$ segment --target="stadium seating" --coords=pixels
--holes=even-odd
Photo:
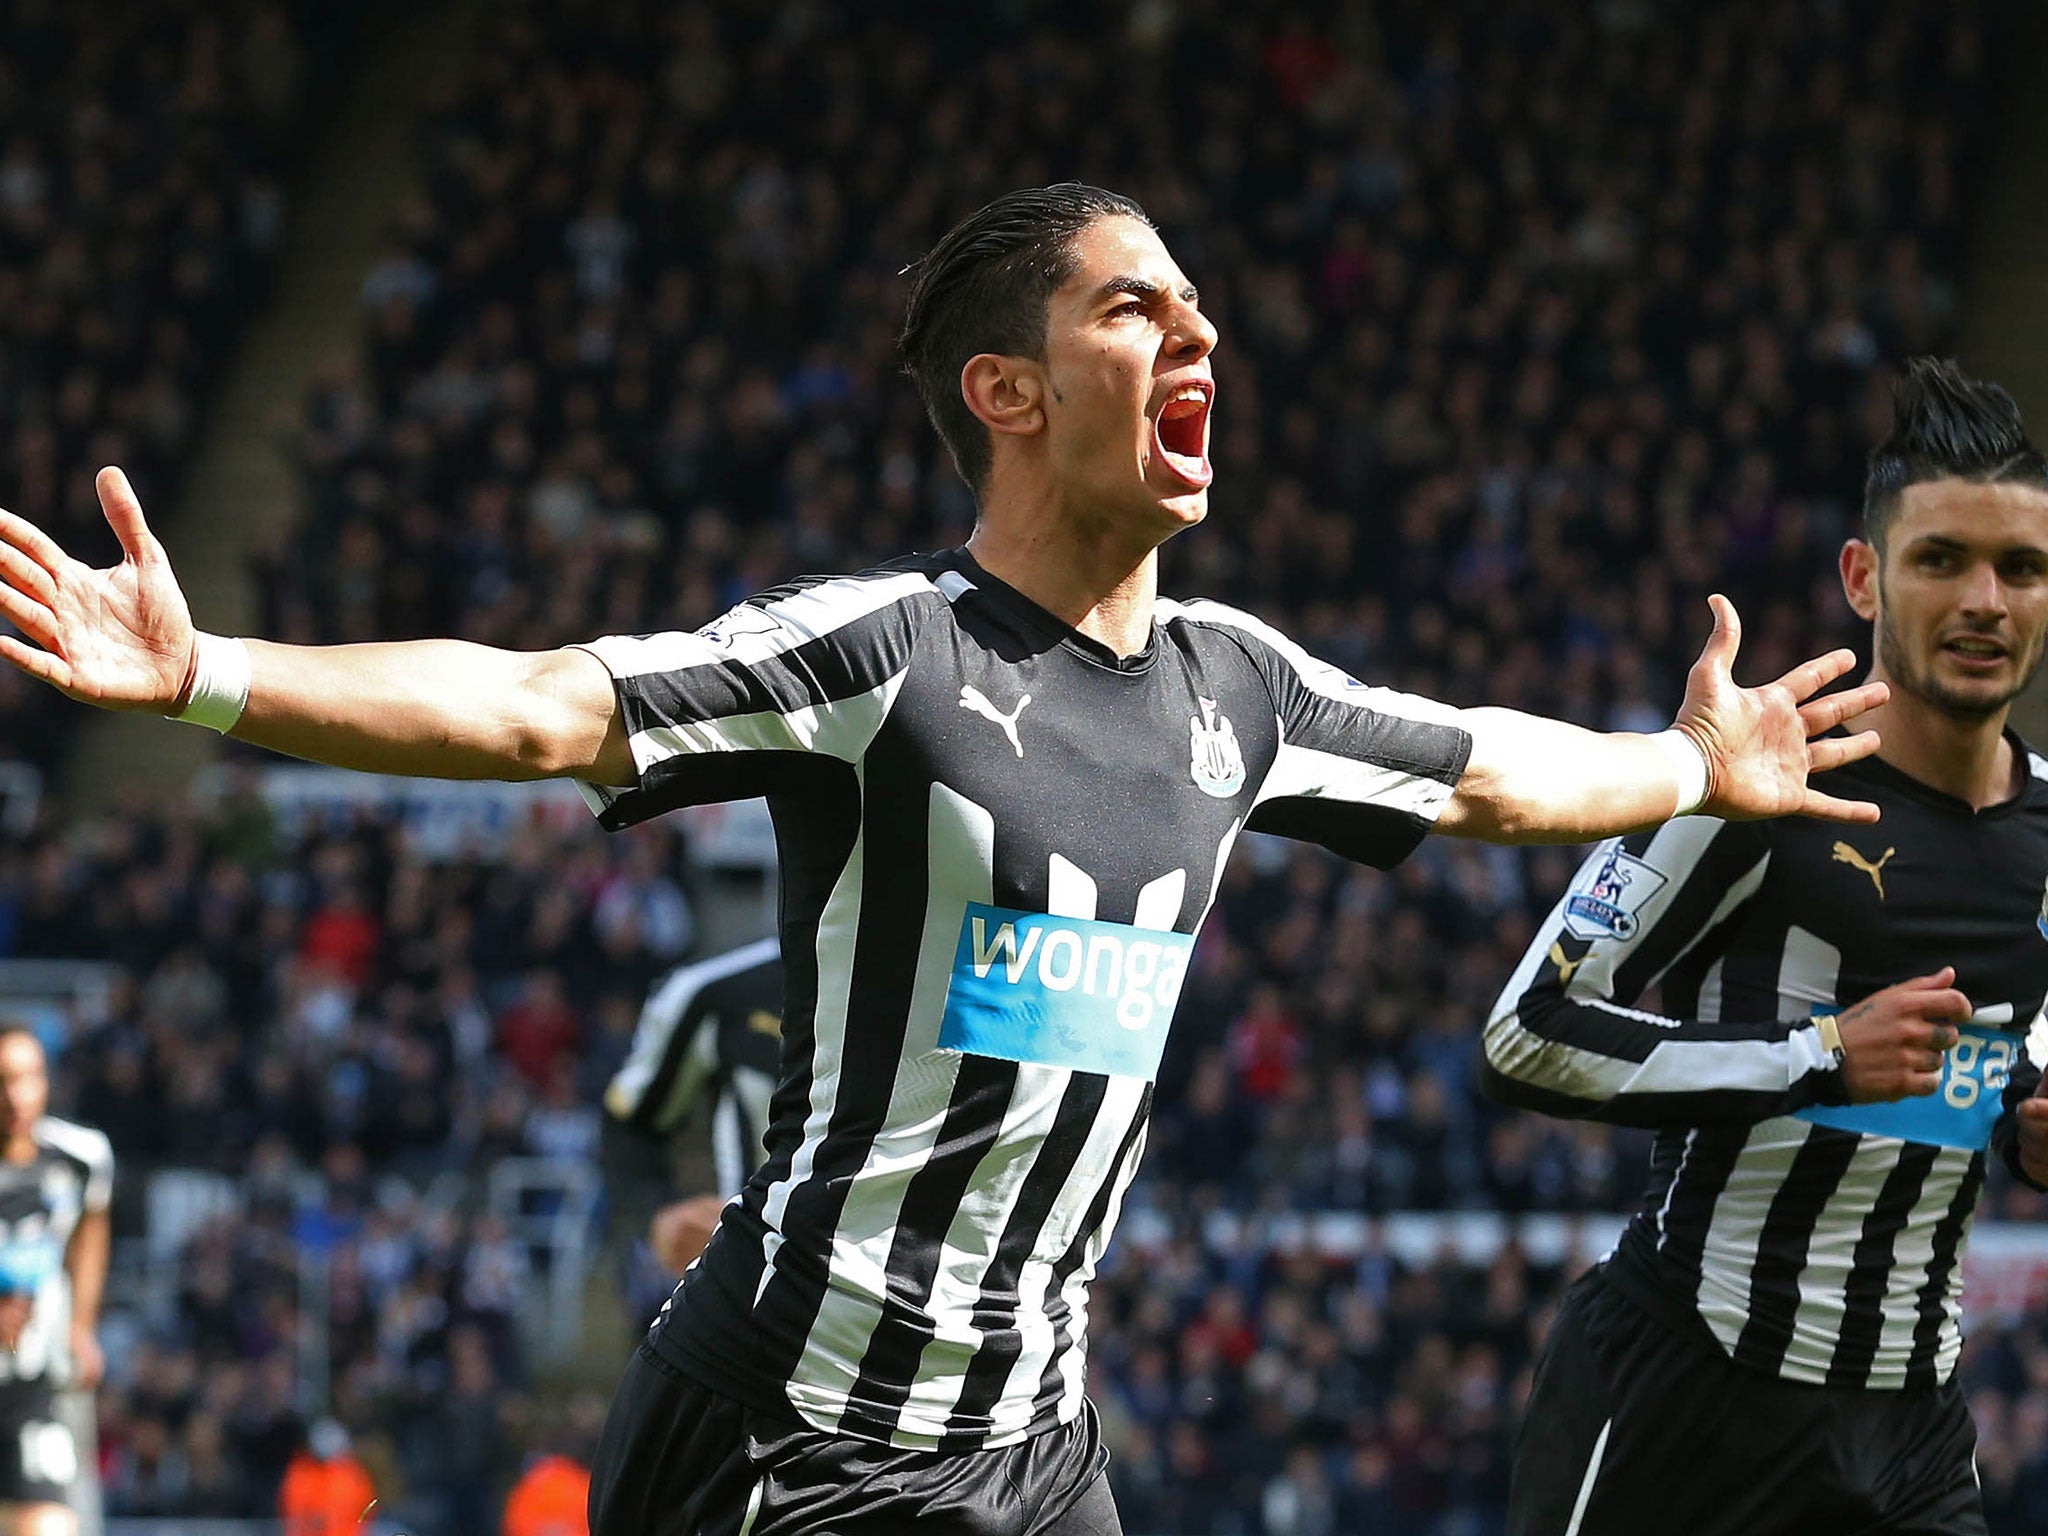
[[[291,0],[126,0],[107,6],[21,5],[0,16],[0,477],[6,506],[48,528],[84,559],[110,564],[120,553],[100,517],[91,482],[99,465],[119,461],[151,504],[166,505],[176,491],[207,397],[245,317],[260,298],[284,227],[288,181],[311,107],[343,58],[355,8]],[[77,714],[9,668],[0,678],[0,757],[49,767]]]

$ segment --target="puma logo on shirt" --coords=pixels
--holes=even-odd
[[[962,687],[959,700],[960,707],[971,711],[996,724],[1006,735],[1020,760],[1024,755],[1017,728],[1017,721],[1023,711],[1031,702],[1031,694],[1023,694],[1014,710],[1008,716],[1001,713],[979,689],[970,684]]]

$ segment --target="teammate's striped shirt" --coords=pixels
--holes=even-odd
[[[45,1380],[61,1386],[70,1379],[71,1281],[63,1262],[81,1216],[110,1210],[115,1164],[110,1142],[101,1131],[48,1114],[32,1127],[33,1157],[23,1164],[0,1158],[0,1264],[9,1290],[32,1289],[35,1297],[29,1319],[13,1349],[0,1349],[0,1383]]]
[[[2013,1103],[2035,1090],[2048,1046],[2040,1016],[2048,970],[2048,768],[2011,736],[2019,761],[2031,766],[2014,798],[1980,812],[1873,759],[1818,780],[1830,794],[1879,803],[1881,822],[1852,828],[1802,818],[1734,825],[1696,816],[1607,843],[1593,853],[1530,947],[1485,1029],[1485,1081],[1497,1098],[1550,1112],[1655,1127],[1651,1185],[1609,1263],[1609,1276],[1652,1309],[1694,1311],[1735,1361],[1799,1382],[1891,1389],[1947,1381],[1960,1352],[1961,1259],[1992,1145],[2011,1158]],[[1814,1020],[1886,986],[1951,964],[1976,1010],[1934,1096],[1852,1108]],[[1662,989],[1659,1013],[1633,1006],[1651,986]]]
[[[1235,839],[1248,826],[1316,840],[1350,857],[1390,865],[1411,850],[1450,796],[1471,746],[1451,709],[1355,683],[1250,617],[1213,604],[1161,602],[1147,648],[1121,659],[952,551],[764,593],[698,633],[602,640],[589,647],[612,670],[639,777],[632,789],[587,791],[604,824],[615,828],[693,800],[766,793],[781,841],[785,1072],[772,1105],[766,1160],[649,1336],[652,1347],[707,1386],[769,1410],[786,1405],[813,1426],[907,1447],[962,1449],[1010,1443],[1072,1419],[1081,1411],[1087,1288],[1141,1154],[1159,1054],[1193,941]]]
[[[772,936],[672,970],[657,983],[643,1006],[629,1053],[606,1089],[606,1163],[613,1201],[628,1200],[637,1219],[670,1197],[666,1166],[671,1141],[704,1103],[710,1103],[711,1139],[718,1193],[734,1195],[763,1159],[769,1101],[779,1073],[782,978],[779,944]],[[644,1220],[634,1219],[634,1230],[644,1230]]]

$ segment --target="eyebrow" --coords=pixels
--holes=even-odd
[[[1125,294],[1155,303],[1165,298],[1169,292],[1166,286],[1144,277],[1128,274],[1111,277],[1097,290],[1096,301],[1118,294]],[[1199,302],[1198,290],[1192,282],[1184,282],[1178,292],[1178,297],[1191,305]]]
[[[1942,534],[1926,534],[1912,541],[1911,548],[1938,550],[1942,552],[1968,552],[1971,547],[1966,541]],[[2048,558],[2048,551],[2036,545],[2023,543],[2006,546],[1997,552],[2000,556],[2022,554]]]

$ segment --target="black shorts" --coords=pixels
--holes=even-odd
[[[0,1383],[0,1505],[66,1504],[78,1473],[78,1455],[75,1437],[58,1412],[54,1390],[45,1380]]]
[[[1092,1405],[1074,1423],[1005,1448],[955,1454],[895,1450],[764,1414],[704,1388],[642,1345],[633,1358],[612,1404],[592,1471],[590,1536],[894,1536],[913,1530],[920,1536],[1121,1536]]]
[[[1541,1355],[1515,1450],[1508,1529],[1511,1536],[1838,1536],[1882,1532],[1889,1536],[1985,1536],[1986,1527],[1973,1459],[1975,1432],[1960,1386],[1895,1391],[1833,1388],[1783,1381],[1731,1363],[1704,1327],[1690,1334],[1646,1312],[1596,1269],[1569,1289]]]

